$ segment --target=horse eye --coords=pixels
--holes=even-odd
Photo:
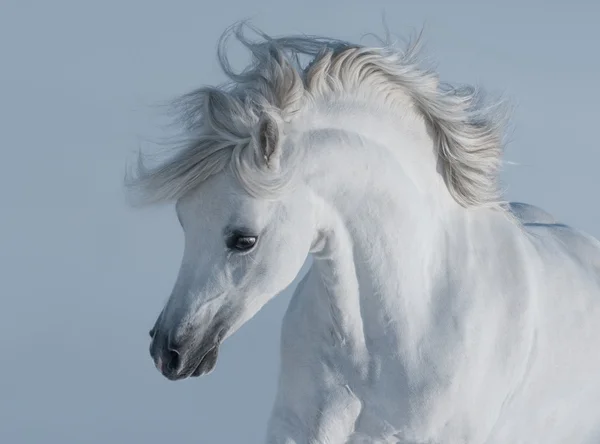
[[[251,249],[256,244],[257,238],[256,236],[250,236],[238,234],[233,234],[228,240],[227,245],[229,249],[240,251],[246,251]]]

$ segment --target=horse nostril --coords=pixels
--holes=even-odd
[[[180,356],[179,354],[176,350],[170,349],[167,352],[167,366],[168,370],[172,371],[176,371],[179,367],[180,363]]]
[[[156,332],[156,329],[154,328],[152,328],[149,332],[150,337],[153,339]]]

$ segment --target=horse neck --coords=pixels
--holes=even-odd
[[[367,350],[366,339],[389,337],[390,329],[396,332],[398,341],[410,341],[411,335],[417,334],[419,319],[424,316],[436,285],[434,274],[440,270],[448,257],[447,243],[449,227],[460,227],[464,222],[466,211],[453,201],[436,167],[434,146],[422,120],[407,113],[403,116],[379,114],[358,108],[347,114],[340,113],[316,114],[310,129],[302,132],[310,158],[306,162],[306,181],[312,189],[319,207],[320,235],[313,248],[314,265],[326,289],[314,302],[323,306],[324,319],[331,321],[339,339],[354,347],[354,355],[359,356]]]

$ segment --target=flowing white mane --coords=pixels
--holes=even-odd
[[[286,184],[286,176],[271,177],[257,168],[251,146],[261,115],[267,113],[273,118],[288,122],[311,101],[332,98],[342,93],[377,100],[393,106],[401,98],[410,97],[413,106],[426,122],[437,148],[439,169],[453,198],[463,206],[501,206],[498,175],[503,149],[503,136],[506,114],[498,103],[486,105],[479,90],[471,86],[456,87],[440,83],[436,72],[420,67],[418,54],[419,38],[402,52],[388,43],[379,48],[361,46],[331,38],[298,36],[272,38],[262,33],[263,42],[251,42],[243,34],[243,25],[239,24],[226,31],[219,42],[218,60],[230,82],[220,87],[204,87],[186,94],[175,102],[188,139],[176,155],[157,167],[146,168],[140,156],[136,174],[128,178],[128,185],[141,191],[142,201],[148,203],[176,199],[229,165],[249,192],[263,195],[277,190]],[[232,34],[252,53],[252,63],[241,73],[233,72],[226,55],[226,43]],[[300,56],[309,56],[313,59],[304,68],[300,62]]]

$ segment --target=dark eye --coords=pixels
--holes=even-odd
[[[247,251],[253,248],[257,241],[257,237],[255,236],[246,235],[237,233],[230,236],[227,242],[227,248],[238,251]]]

